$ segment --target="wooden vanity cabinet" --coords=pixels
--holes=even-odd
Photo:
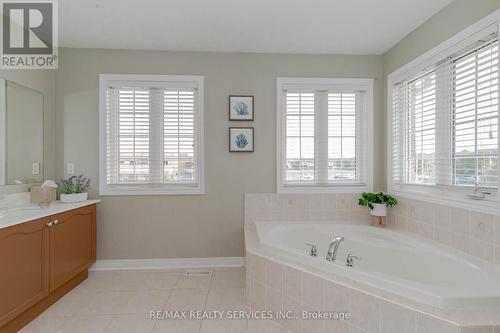
[[[50,293],[68,281],[78,273],[88,268],[91,264],[95,262],[96,255],[95,250],[95,206],[88,206],[62,213],[54,217],[53,224],[49,229],[50,257]]]
[[[0,327],[10,321],[48,295],[49,291],[49,231],[47,225],[51,218],[43,218],[7,228],[0,229],[0,260],[1,264],[0,275]]]
[[[93,204],[51,216],[5,228],[0,230],[0,333],[7,332],[14,332],[25,325],[79,283],[86,278],[89,266],[95,262],[96,254],[96,205]]]

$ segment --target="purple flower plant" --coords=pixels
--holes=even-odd
[[[63,179],[59,182],[58,183],[61,193],[66,194],[73,194],[86,192],[87,190],[90,186],[90,179],[81,175],[79,176],[72,176],[67,179]]]

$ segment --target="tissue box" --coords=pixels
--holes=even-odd
[[[47,187],[33,186],[32,188],[31,186],[30,199],[31,203],[37,203],[42,207],[47,207],[49,206],[51,202],[56,200],[56,188]]]

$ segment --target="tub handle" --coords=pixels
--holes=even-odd
[[[361,260],[361,258],[352,254],[348,254],[346,260],[346,266],[349,267],[353,267],[354,259]]]
[[[309,254],[311,256],[316,257],[317,255],[317,249],[316,245],[307,243],[304,244],[311,247]]]

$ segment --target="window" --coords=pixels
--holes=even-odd
[[[497,168],[498,146],[498,44],[497,38],[492,38],[477,49],[467,53],[453,61],[453,153],[452,160],[454,185],[476,185],[487,188],[497,188],[498,172]]]
[[[404,146],[394,145],[394,156],[395,170],[394,175],[403,181],[409,183],[432,184],[436,183],[436,144],[436,72],[432,71],[416,78],[403,82],[397,84],[394,90],[394,107],[398,107],[406,112],[394,114],[395,126],[393,133],[398,133],[393,142],[402,144]]]
[[[203,78],[195,76],[135,75],[100,75],[100,114],[101,130],[100,195],[193,194],[203,194]]]
[[[389,145],[391,162],[391,169],[389,173],[389,190],[401,193],[432,195],[450,200],[465,199],[473,189],[487,201],[495,201],[498,184],[498,62],[499,58],[497,24],[480,30],[466,39],[457,42],[458,36],[447,44],[454,46],[433,51],[434,56],[423,55],[425,61],[399,70],[389,76],[389,93],[392,98],[390,105],[390,126],[391,132]]]
[[[371,79],[333,79],[280,78],[277,80],[278,104],[278,192],[325,192],[370,190],[372,186],[371,134],[373,84]]]

